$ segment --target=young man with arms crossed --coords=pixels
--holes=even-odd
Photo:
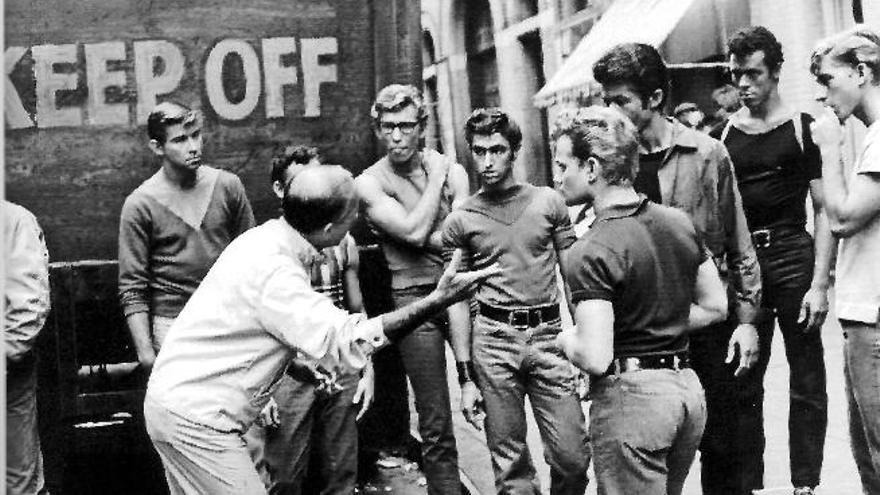
[[[820,152],[812,139],[809,127],[813,120],[810,115],[796,111],[785,104],[777,90],[783,58],[782,47],[771,32],[759,25],[738,31],[728,42],[731,72],[744,106],[731,116],[721,138],[729,151],[762,274],[762,316],[759,326],[760,357],[753,371],[755,395],[763,398],[763,378],[769,361],[775,324],[778,320],[790,369],[789,446],[791,477],[795,495],[810,495],[820,482],[827,418],[826,380],[821,330],[828,308],[828,291],[834,246],[824,211]],[[742,449],[752,454],[749,489],[763,489],[763,458],[765,442],[762,423],[753,434],[743,440]],[[806,231],[806,199],[808,191],[812,200],[815,240]],[[755,405],[763,418],[763,399]]]
[[[141,366],[148,374],[170,326],[223,250],[238,235],[255,225],[254,217],[242,183],[234,174],[202,164],[202,130],[197,113],[180,104],[165,102],[158,105],[148,117],[147,128],[150,150],[161,159],[161,168],[127,197],[121,211],[119,242],[119,292],[123,310]]]
[[[571,202],[593,201],[597,216],[590,230],[568,250],[565,270],[571,289],[575,327],[561,334],[558,339],[568,358],[593,377],[590,429],[599,494],[679,495],[700,441],[706,419],[703,389],[688,362],[688,332],[725,319],[727,311],[726,295],[713,260],[706,251],[689,217],[679,210],[655,204],[631,187],[639,163],[635,127],[615,109],[591,107],[576,112],[576,119],[562,118],[564,125],[554,128],[554,155],[560,192]]]
[[[287,495],[303,494],[344,495],[354,493],[357,481],[358,453],[357,421],[371,404],[374,386],[372,365],[368,363],[362,374],[339,367],[329,370],[315,363],[304,360],[291,362],[272,398],[261,416],[261,426],[252,427],[247,439],[270,494]],[[338,245],[322,249],[318,263],[312,265],[309,273],[312,287],[318,292],[329,296],[336,307],[355,313],[363,312],[362,295],[357,273],[359,262],[358,249],[351,235],[347,233]],[[304,146],[289,146],[273,159],[271,172],[272,188],[279,200],[283,200],[285,187],[305,166],[321,166],[317,149]]]
[[[815,121],[812,134],[822,153],[824,197],[826,210],[832,233],[840,239],[836,268],[835,311],[844,332],[844,360],[847,398],[849,403],[849,424],[852,450],[865,494],[880,494],[880,388],[877,383],[880,372],[880,324],[877,319],[880,314],[880,191],[880,33],[862,24],[821,42],[812,54],[811,70],[820,86],[818,100],[832,110]],[[844,135],[840,124],[852,115],[868,127],[862,149],[852,170],[847,171],[841,159],[841,145]]]
[[[448,249],[461,248],[472,267],[477,268],[498,264],[502,271],[486,280],[475,296],[477,312],[472,329],[463,326],[453,328],[453,344],[462,386],[462,410],[472,423],[478,386],[486,408],[485,428],[495,476],[495,487],[499,493],[524,495],[541,492],[526,441],[526,417],[523,398],[528,395],[544,446],[545,458],[551,469],[550,493],[582,495],[586,490],[589,449],[583,414],[577,394],[574,371],[555,342],[561,327],[556,271],[563,250],[574,242],[574,235],[563,199],[552,189],[517,182],[512,170],[523,138],[519,127],[505,112],[495,108],[475,110],[466,122],[465,135],[481,178],[481,189],[447,217],[443,230],[443,242]]]
[[[757,320],[761,288],[760,272],[746,222],[728,153],[720,142],[664,116],[661,110],[669,92],[669,81],[665,64],[656,49],[649,45],[632,43],[617,46],[599,59],[593,67],[594,77],[602,86],[606,103],[621,110],[637,128],[640,148],[639,167],[633,187],[656,203],[680,208],[689,215],[729,285],[730,315],[727,320],[691,336],[691,363],[705,388],[708,412],[707,424],[701,447],[702,483],[705,494],[750,494],[752,454],[742,449],[738,440],[753,435],[762,422],[757,406],[761,398],[755,385],[756,377],[748,372],[758,358]],[[730,364],[739,353],[738,363]]]
[[[356,185],[368,221],[377,233],[391,273],[392,298],[398,308],[429,294],[442,272],[443,262],[439,228],[451,209],[466,198],[469,192],[468,177],[463,167],[433,150],[422,149],[427,116],[420,93],[415,87],[407,85],[391,85],[380,90],[372,109],[376,136],[386,149],[387,154],[357,177]],[[429,495],[454,495],[460,492],[458,461],[446,373],[445,346],[450,326],[467,325],[468,315],[467,305],[458,304],[449,309],[448,318],[442,314],[428,320],[418,329],[399,341],[397,346],[414,393],[422,446],[423,467]]]
[[[271,220],[237,238],[222,253],[172,326],[149,381],[144,406],[147,430],[164,464],[171,494],[266,494],[265,489],[242,437],[267,403],[292,358],[311,360],[329,370],[340,366],[349,371],[363,368],[374,351],[406,335],[426,318],[466,296],[483,279],[497,272],[496,268],[467,273],[454,272],[462,253],[457,253],[431,293],[410,305],[368,320],[361,314],[351,314],[333,305],[331,298],[312,289],[309,272],[320,259],[320,250],[340,243],[357,217],[359,205],[351,175],[339,166],[306,167],[286,186],[282,218]]]

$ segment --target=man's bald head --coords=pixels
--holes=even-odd
[[[301,233],[307,234],[319,231],[329,224],[344,221],[349,213],[357,207],[357,199],[352,174],[339,165],[314,165],[304,167],[295,175],[286,188],[282,204],[284,216],[288,223]]]

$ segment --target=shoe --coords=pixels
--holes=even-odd
[[[793,495],[815,495],[815,493],[814,488],[810,487],[805,486],[801,487],[796,487],[793,492]]]

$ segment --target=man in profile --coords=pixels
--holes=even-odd
[[[432,314],[463,298],[484,278],[498,272],[494,266],[477,272],[456,273],[460,252],[453,254],[453,261],[428,296],[384,315],[368,319],[362,314],[351,314],[335,306],[330,297],[313,289],[309,274],[313,266],[321,260],[319,250],[339,244],[358,215],[359,203],[351,175],[339,166],[306,167],[285,188],[282,217],[269,221],[234,240],[218,259],[172,326],[149,381],[144,407],[147,430],[163,462],[171,494],[263,494],[267,493],[242,437],[269,400],[294,353],[327,369],[341,368],[352,371],[363,368],[372,354],[378,349],[405,336]]]

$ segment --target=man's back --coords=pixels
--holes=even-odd
[[[643,198],[639,203],[617,207],[600,213],[589,231],[569,250],[567,271],[574,300],[601,299],[612,301],[614,310],[615,357],[633,356],[684,351],[688,347],[684,331],[692,301],[698,266],[706,259],[698,234],[690,220],[680,211],[650,202]]]

